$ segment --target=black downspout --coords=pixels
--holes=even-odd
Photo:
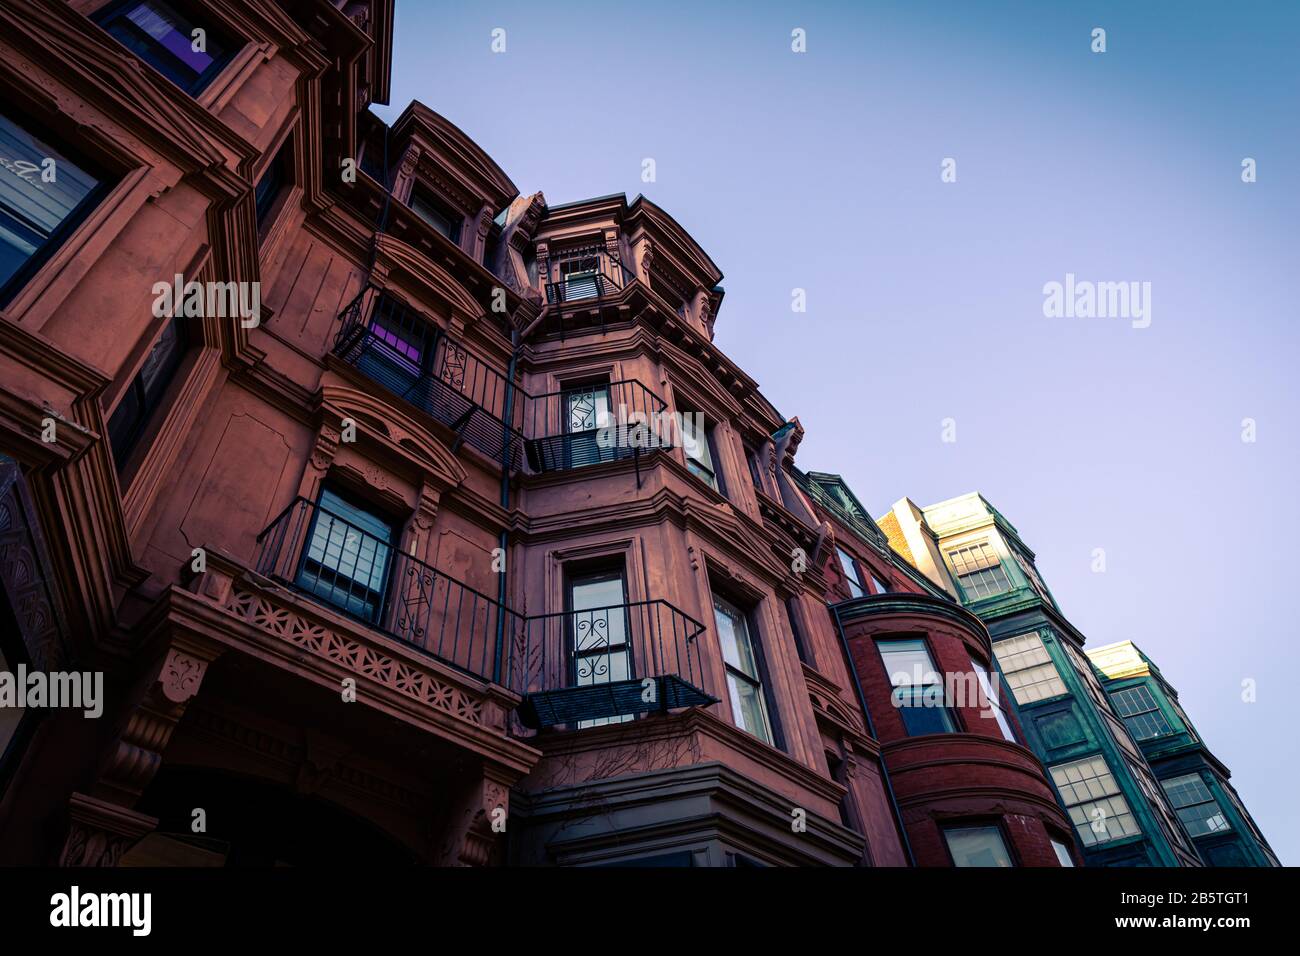
[[[863,713],[869,735],[878,741],[868,706],[841,623],[838,607],[830,607],[845,659],[846,665],[853,683],[856,695]],[[901,814],[883,754],[880,758],[880,766],[882,777],[893,812],[897,829],[910,865],[916,867],[916,861],[902,821]]]
[[[512,329],[512,352],[508,368],[503,419],[500,500],[501,507],[508,512],[510,500],[511,433],[515,388],[514,382],[520,345],[520,335],[518,329]],[[508,596],[507,583],[507,562],[508,535],[504,527],[499,534],[499,545],[502,561],[498,587],[498,616],[493,681],[500,685],[505,632],[505,610]]]

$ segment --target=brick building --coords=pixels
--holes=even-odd
[[[670,214],[645,197],[608,196],[556,206],[520,189],[464,132],[418,101],[387,126],[368,109],[390,98],[392,0],[0,0],[0,455],[0,669],[104,676],[100,717],[48,701],[4,709],[0,729],[0,863],[243,865],[353,863],[624,865],[1071,865],[1080,856],[1044,773],[1000,699],[989,630],[894,548],[840,479],[795,467],[802,432],[713,341],[723,299],[720,268]],[[929,708],[928,670],[964,678],[976,698]],[[898,683],[886,661],[916,663],[919,647],[931,655],[921,681]]]

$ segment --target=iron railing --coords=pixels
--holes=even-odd
[[[509,384],[506,376],[416,310],[389,293],[368,285],[345,307],[333,346],[334,354],[376,382],[450,428],[462,440],[509,467],[516,467],[523,436],[517,427],[523,412],[517,404],[506,425]]]
[[[527,395],[523,404],[525,444],[528,464],[536,472],[564,470],[637,456],[654,445],[655,437],[663,434],[667,403],[637,379],[587,384],[541,395]]]
[[[645,446],[628,440],[646,436],[661,423],[668,404],[639,380],[584,385],[535,396],[514,385],[495,367],[441,330],[433,321],[388,292],[369,285],[345,306],[333,346],[334,354],[377,383],[451,429],[462,440],[512,470],[520,466],[523,451],[533,472],[562,470],[638,456]],[[639,420],[648,423],[644,430],[634,427]]]
[[[523,725],[534,729],[562,724],[577,728],[624,720],[639,714],[713,703],[716,699],[705,692],[701,645],[704,626],[666,601],[658,600],[524,616],[450,575],[402,551],[396,540],[386,539],[322,505],[297,496],[259,535],[255,571],[463,672],[510,689],[525,698],[518,714]]]
[[[527,619],[524,645],[513,649],[524,679],[520,717],[526,726],[537,728],[563,725],[580,728],[632,719],[636,714],[704,705],[717,700],[702,689],[704,682],[701,648],[703,625],[665,600],[651,600],[532,616]]]
[[[521,644],[523,618],[487,595],[400,550],[396,541],[379,537],[314,502],[298,496],[257,538],[259,549],[255,570],[466,673],[512,688],[522,683],[510,651]]]
[[[576,301],[613,295],[619,292],[635,278],[635,274],[623,264],[617,241],[564,249],[538,259],[538,271],[543,280],[547,301],[554,306]]]

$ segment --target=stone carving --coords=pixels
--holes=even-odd
[[[304,618],[289,608],[277,605],[263,596],[235,587],[226,602],[226,610],[259,629],[323,659],[331,661],[408,697],[475,725],[484,726],[483,702],[464,691],[440,680],[412,663],[397,660],[374,648]]]
[[[338,449],[341,434],[330,426],[322,426],[319,430],[310,460],[312,467],[319,471],[327,471],[333,461]]]

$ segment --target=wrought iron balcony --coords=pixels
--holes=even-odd
[[[534,729],[564,724],[576,729],[628,720],[639,714],[705,705],[717,700],[704,691],[700,641],[705,626],[665,601],[654,600],[526,617],[438,569],[403,552],[396,542],[322,505],[298,497],[259,536],[255,571],[464,673],[495,683],[524,697],[518,715],[523,726]]]
[[[612,242],[565,249],[545,258],[539,259],[538,267],[544,283],[547,301],[554,306],[590,299],[596,299],[617,294],[636,277],[623,263],[616,242]]]
[[[400,550],[396,541],[384,539],[320,505],[298,497],[258,536],[259,550],[255,570],[321,602],[459,670],[512,689],[520,682],[510,657],[511,647],[519,646],[525,620],[498,601]]]
[[[524,676],[520,718],[526,727],[541,728],[564,724],[576,729],[631,720],[635,715],[712,704],[718,699],[704,691],[700,644],[705,626],[664,600],[652,600],[528,617],[525,644],[512,650]]]
[[[603,462],[639,457],[643,443],[632,443],[636,422],[660,423],[668,404],[638,380],[588,384],[536,396],[509,382],[503,373],[443,332],[435,323],[391,294],[368,286],[345,307],[333,347],[334,354],[376,383],[451,429],[458,437],[510,469],[520,467],[524,456],[533,472],[565,470]]]
[[[523,428],[527,460],[530,468],[538,473],[578,468],[599,463],[639,457],[651,433],[659,434],[668,403],[636,379],[608,383],[600,382],[540,395],[526,395],[523,405]]]
[[[505,422],[512,400],[507,376],[445,333],[429,319],[387,292],[368,286],[344,308],[332,352],[383,387],[453,430],[461,440],[510,467],[517,466],[522,436],[517,426],[522,410],[516,405],[509,425]]]

